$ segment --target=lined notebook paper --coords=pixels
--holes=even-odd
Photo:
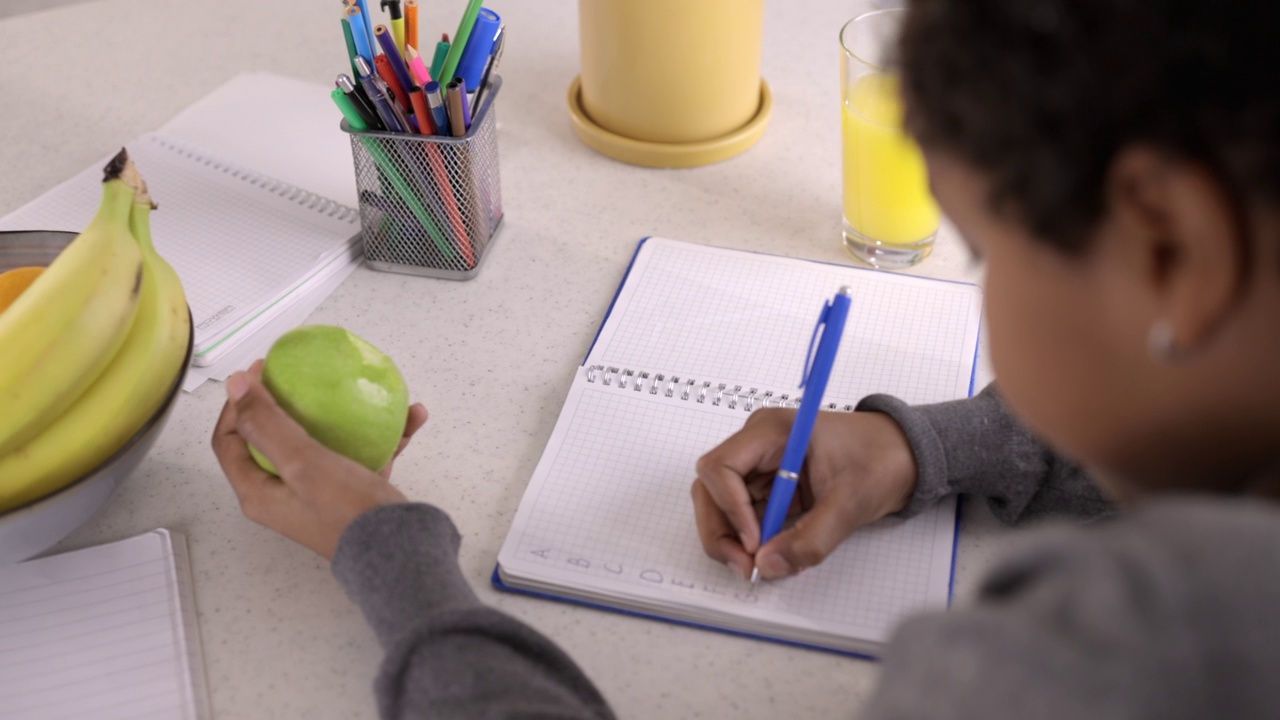
[[[125,540],[0,568],[0,717],[26,720],[144,718],[192,720],[209,717],[184,539],[178,534],[157,530]]]
[[[847,652],[873,655],[902,617],[923,609],[945,607],[949,599],[956,521],[954,501],[947,501],[909,520],[886,519],[853,535],[823,564],[791,579],[751,587],[727,569],[703,555],[688,494],[697,458],[742,427],[749,413],[762,407],[797,406],[805,351],[820,309],[842,284],[854,288],[853,306],[823,407],[846,411],[867,394],[886,391],[912,403],[940,402],[970,395],[980,322],[980,291],[975,286],[721,249],[651,238],[643,242],[588,357],[577,372],[554,431],[531,480],[499,556],[495,584],[669,619]]]
[[[152,216],[153,237],[158,250],[174,267],[183,281],[196,328],[195,365],[209,365],[217,360],[257,325],[270,320],[311,281],[360,257],[358,213],[350,207],[226,161],[199,148],[159,134],[149,134],[126,145],[160,207]],[[104,159],[1,220],[0,230],[57,230],[79,232],[92,218],[101,200],[101,170],[109,157]]]

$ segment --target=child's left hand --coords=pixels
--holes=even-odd
[[[246,517],[331,560],[343,531],[362,513],[381,505],[407,502],[405,496],[388,481],[393,460],[378,474],[320,444],[280,408],[260,380],[262,361],[258,361],[246,372],[235,373],[227,381],[228,400],[213,432],[212,447]],[[427,410],[422,404],[412,404],[396,457],[427,420]],[[279,479],[262,470],[248,452],[250,443],[270,459],[280,473]]]

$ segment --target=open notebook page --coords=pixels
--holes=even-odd
[[[101,720],[145,718],[195,719],[208,716],[183,538],[158,529],[130,539],[0,568],[0,716],[32,720],[82,718]]]
[[[234,332],[282,300],[331,263],[351,263],[353,241],[360,230],[356,212],[309,198],[301,190],[281,188],[279,183],[214,157],[198,149],[159,135],[144,135],[126,146],[160,208],[152,214],[153,237],[158,251],[172,264],[182,280],[196,326],[196,364]],[[89,223],[100,202],[101,169],[108,157],[1,220],[0,229],[80,231]]]
[[[525,585],[578,596],[693,621],[846,650],[870,652],[905,614],[947,603],[954,536],[954,502],[945,502],[909,521],[885,520],[855,534],[820,566],[792,579],[751,588],[723,566],[705,557],[698,540],[687,489],[698,457],[743,426],[745,411],[680,398],[589,382],[580,369],[499,557],[504,578],[521,577]],[[651,239],[643,247],[588,360],[795,391],[812,326],[822,302],[844,283],[854,286],[854,307],[828,395],[852,401],[870,391],[891,392],[923,403],[967,396],[979,323],[979,293],[975,288]],[[875,308],[887,317],[863,318]],[[930,330],[933,316],[946,319]]]
[[[737,382],[794,394],[801,378],[805,355],[820,309],[843,284],[855,288],[850,315],[826,396],[843,404],[877,392],[889,392],[912,404],[938,402],[968,395],[980,322],[981,292],[976,286],[691,244],[652,237],[645,242],[586,362],[706,379]]]

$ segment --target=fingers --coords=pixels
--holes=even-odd
[[[744,550],[753,554],[759,546],[760,528],[752,503],[752,495],[748,490],[746,479],[764,473],[776,471],[786,442],[786,435],[790,425],[790,414],[761,410],[754,414],[743,429],[700,458],[697,464],[697,478],[711,499],[732,526]],[[756,418],[762,415],[766,416],[763,421]]]
[[[416,432],[424,426],[428,418],[428,412],[425,406],[420,403],[414,403],[409,409],[404,432],[392,457],[379,473],[383,478],[389,481],[393,466],[396,460],[407,446]]]
[[[753,558],[744,550],[735,529],[713,500],[704,485],[696,479],[691,489],[700,539],[707,555],[713,559],[725,563],[735,570],[744,579],[748,579],[753,568]]]
[[[232,374],[227,383],[228,396],[234,404],[236,433],[268,458],[286,480],[296,476],[306,459],[321,450],[322,446],[308,435],[304,429],[281,408],[258,378],[251,371]]]
[[[756,555],[755,560],[764,579],[774,579],[787,576],[818,564],[828,557],[855,528],[838,503],[828,502],[815,505],[789,528],[781,532],[764,545]]]
[[[251,457],[245,440],[236,431],[236,405],[226,403],[215,427],[212,443],[215,455],[237,498],[243,514],[248,518],[261,524],[265,523],[273,508],[282,500],[287,498],[288,492],[283,484],[262,469]]]
[[[416,432],[424,426],[428,419],[429,415],[426,407],[420,403],[415,403],[409,407],[401,448],[411,439]]]

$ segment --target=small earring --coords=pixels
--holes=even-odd
[[[1162,319],[1155,322],[1151,327],[1148,334],[1148,349],[1151,356],[1154,360],[1167,364],[1176,364],[1185,359],[1185,355],[1181,349],[1177,347],[1172,324],[1166,319]]]

